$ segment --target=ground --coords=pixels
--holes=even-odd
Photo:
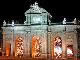
[[[33,59],[35,58],[29,58],[25,57],[21,58],[17,57],[10,57],[0,56],[0,60],[2,60],[54,60],[49,58],[49,59],[42,58],[38,58],[38,59],[37,58]],[[74,60],[76,59],[54,59],[57,60]],[[80,60],[79,57],[77,60]]]

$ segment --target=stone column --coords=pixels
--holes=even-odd
[[[6,33],[7,32],[3,31],[3,57],[6,50],[5,47],[6,49],[5,43],[6,45]]]
[[[13,49],[12,47],[13,52],[12,50],[13,56],[15,56],[15,50],[14,52],[15,48],[15,44],[16,36],[15,31],[13,26],[13,40],[12,38],[13,45]]]
[[[77,42],[77,31],[74,31],[74,37],[73,46],[74,56],[74,60],[77,60],[77,49],[78,51],[77,45],[78,47]]]
[[[47,48],[48,50],[47,45],[48,47],[47,42],[47,32],[43,32],[42,35],[42,57],[45,58],[47,57]]]
[[[11,46],[11,56],[13,56],[13,47],[14,49],[13,44],[14,44],[13,37],[14,36],[13,31],[11,32],[12,40],[10,40]]]
[[[33,32],[30,32],[30,35],[28,36],[29,40],[29,46],[28,46],[30,50],[29,51],[30,57],[32,57],[32,38],[33,34],[32,36]]]
[[[30,30],[27,35],[27,39],[28,43],[27,46],[28,48],[27,51],[28,49],[27,53],[30,58],[30,50],[32,47],[32,38]]]
[[[25,41],[24,42],[25,46],[24,44],[25,52],[25,56],[28,56],[29,58],[30,54],[30,43],[31,39],[30,41],[31,35],[30,37],[30,32],[26,31],[28,32],[24,32],[26,33],[25,36],[25,40],[24,38]]]
[[[28,50],[27,46],[27,42],[28,44],[27,39],[27,33],[25,31],[24,36],[24,53],[25,57],[27,54],[27,48]]]
[[[48,48],[47,46],[48,52],[48,58],[51,58],[51,32],[48,32],[48,40],[47,38],[48,42],[47,40],[48,44]]]
[[[62,52],[63,50],[62,54],[62,58],[65,59],[66,57],[66,32],[63,32],[63,36],[62,43]]]

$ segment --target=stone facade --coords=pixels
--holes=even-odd
[[[62,42],[62,51],[61,58],[68,58],[67,53],[67,46],[72,46],[73,51],[73,55],[72,58],[73,58],[77,57],[77,53],[78,47],[77,48],[78,43],[77,45],[78,41],[77,43],[78,39],[78,33],[77,29],[80,29],[80,26],[75,24],[68,25],[67,23],[65,24],[58,25],[50,22],[50,20],[52,16],[44,9],[39,7],[37,3],[36,3],[32,5],[30,9],[25,12],[26,20],[24,23],[25,24],[14,24],[14,22],[11,24],[6,24],[6,23],[5,21],[2,28],[3,30],[3,51],[6,52],[6,56],[15,56],[16,52],[17,54],[20,52],[17,53],[16,50],[17,49],[16,46],[16,40],[19,38],[23,39],[19,41],[23,41],[22,44],[23,42],[22,48],[24,49],[20,51],[24,51],[19,53],[22,53],[23,56],[33,57],[40,57],[45,58],[43,57],[48,58],[57,58],[54,55],[54,41],[56,40],[54,40],[56,36],[59,36],[61,38]],[[39,47],[37,44],[37,47],[35,49],[39,48],[38,52],[37,53],[35,52],[36,55],[34,56],[34,49],[35,45],[33,45],[37,43],[33,41],[35,41],[36,39],[38,45],[38,41],[40,44]]]

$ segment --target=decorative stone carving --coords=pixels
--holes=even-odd
[[[76,17],[73,22],[74,24],[78,24],[77,23]]]
[[[66,24],[66,18],[64,18],[63,23],[64,24]]]
[[[34,2],[36,3],[32,5],[29,7],[33,8],[33,11],[40,13],[41,13],[40,9],[37,2]]]
[[[14,26],[14,20],[12,20],[12,26]]]
[[[6,21],[4,19],[3,26],[6,26]]]

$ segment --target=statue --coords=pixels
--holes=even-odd
[[[76,17],[73,22],[74,24],[78,24],[77,23]]]
[[[66,24],[66,18],[64,18],[63,23],[64,24]]]
[[[14,26],[14,19],[12,22],[12,26]]]
[[[3,26],[6,26],[6,21],[4,19]]]
[[[32,9],[36,12],[40,12],[40,10],[37,2],[34,2],[36,3],[32,5],[29,7],[34,8]]]

